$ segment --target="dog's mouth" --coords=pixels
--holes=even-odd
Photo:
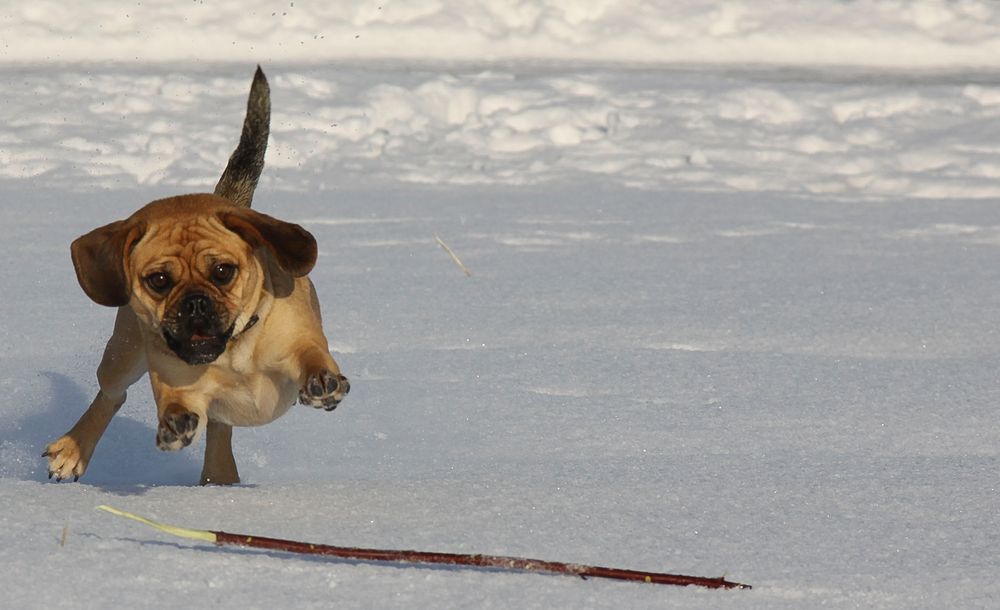
[[[178,331],[172,332],[164,327],[162,332],[168,348],[183,361],[191,365],[207,364],[215,361],[224,351],[233,334],[235,327],[235,322],[223,331],[217,331],[213,329],[197,328],[186,331]]]

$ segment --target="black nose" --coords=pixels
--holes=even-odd
[[[185,296],[180,303],[180,311],[183,315],[192,317],[199,316],[206,316],[211,314],[213,309],[212,302],[206,295],[197,293]]]

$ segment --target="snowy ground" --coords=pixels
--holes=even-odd
[[[480,65],[344,63],[331,67],[270,65],[275,110],[265,183],[276,189],[303,193],[359,185],[524,186],[587,180],[629,189],[728,192],[780,192],[853,201],[893,198],[1000,197],[1000,91],[994,71],[874,72],[840,68],[690,68],[686,69],[586,68],[555,64]],[[0,180],[35,181],[43,174],[49,187],[109,189],[140,185],[156,188],[159,195],[212,186],[231,152],[252,65],[198,65],[188,69],[144,65],[113,68],[67,67],[56,71],[28,66],[0,66],[10,118],[0,128]]]
[[[541,59],[637,64],[690,63],[753,63],[806,66],[821,65],[912,68],[1000,66],[1000,6],[990,0],[678,0],[663,3],[640,0],[307,0],[146,0],[125,4],[111,0],[93,0],[84,8],[57,0],[9,0],[0,11],[0,60],[7,62],[44,62],[85,61],[144,62],[224,60],[237,62],[282,60],[315,63],[339,59],[530,61]]]
[[[603,34],[697,23],[749,3],[671,3],[688,13],[619,12],[595,2],[590,13],[537,15],[530,61],[494,62],[445,26],[488,13],[476,35],[511,42],[516,4],[483,1],[457,11],[439,4],[382,26],[308,10],[318,29],[370,26],[366,33],[415,35],[430,22],[468,62],[440,63],[432,45],[386,60],[314,62],[274,46],[284,38],[253,19],[195,23],[201,32],[246,44],[254,22],[265,50],[237,63],[151,63],[166,44],[199,5],[159,16],[148,46],[95,32],[52,8],[41,30],[26,7],[0,15],[7,55],[0,67],[0,254],[5,259],[0,315],[0,542],[4,604],[29,608],[175,607],[516,608],[974,608],[1000,605],[997,405],[1000,388],[1000,73],[973,59],[946,70],[916,52],[902,70],[882,71],[878,55],[836,69],[803,51],[798,67],[647,66],[635,49],[615,66],[589,61]],[[302,224],[317,236],[322,254],[314,274],[334,352],[353,385],[349,399],[332,415],[299,406],[272,426],[237,430],[235,441],[243,486],[199,489],[200,445],[173,455],[155,450],[153,400],[143,379],[107,432],[86,475],[78,484],[49,484],[39,452],[78,417],[97,388],[93,375],[115,314],[88,301],[75,282],[67,250],[71,239],[163,195],[210,190],[237,138],[253,61],[260,60],[271,79],[274,109],[268,164],[254,206]],[[754,590],[721,592],[517,574],[308,560],[182,542],[93,510],[104,503],[180,525],[361,546],[507,554],[711,576],[751,583]],[[864,20],[884,46],[901,52],[926,48],[916,31],[986,57],[995,10],[988,2],[915,2],[894,13],[887,1],[786,4],[754,16],[761,28],[703,30],[700,45],[743,42],[751,62],[806,33],[796,10],[832,32]],[[572,44],[574,63],[560,63],[558,19],[595,38]],[[474,274],[467,279],[437,244],[445,239]],[[132,64],[61,64],[49,60],[131,58]],[[107,28],[111,3],[97,2],[90,18]],[[272,6],[250,2],[251,16]]]

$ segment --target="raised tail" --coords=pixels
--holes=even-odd
[[[263,167],[269,132],[270,110],[270,93],[269,86],[262,70],[258,65],[250,90],[247,105],[247,110],[240,140],[215,188],[214,193],[230,200],[238,206],[249,208]]]

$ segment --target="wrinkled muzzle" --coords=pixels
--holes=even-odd
[[[220,315],[219,310],[207,295],[199,293],[185,295],[180,301],[175,311],[167,315],[160,325],[168,347],[182,360],[188,364],[197,365],[210,363],[216,360],[225,350],[234,330],[234,323],[229,323],[224,314]]]

